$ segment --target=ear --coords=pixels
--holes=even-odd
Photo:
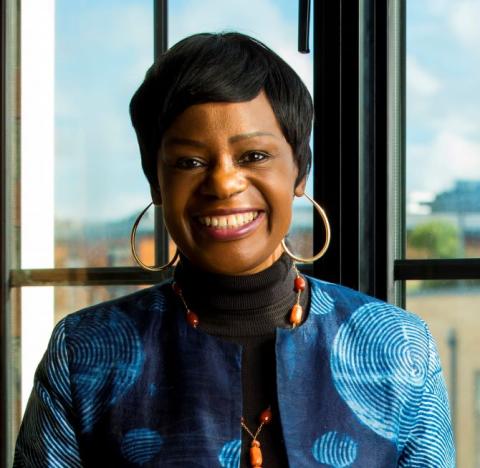
[[[294,195],[298,197],[302,197],[305,192],[307,178],[308,177],[304,176],[297,185],[294,190]]]
[[[155,204],[153,205],[162,205],[162,200],[161,195],[160,188],[157,186],[150,185],[150,191],[153,203]]]

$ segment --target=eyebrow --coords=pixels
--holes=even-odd
[[[253,138],[259,136],[270,136],[276,138],[277,138],[277,136],[271,133],[267,132],[257,131],[258,132],[253,132],[244,134],[236,135],[229,138],[229,142],[232,143],[246,139]]]
[[[166,139],[165,145],[185,145],[203,148],[207,145],[199,141],[191,139],[181,137],[177,137],[173,136]],[[270,136],[275,138],[279,138],[277,136],[271,133],[267,132],[258,131],[244,134],[234,135],[228,139],[229,143],[235,143],[242,140],[247,139],[253,138],[259,136]]]

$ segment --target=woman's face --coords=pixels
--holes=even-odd
[[[232,275],[253,274],[270,266],[282,254],[281,241],[288,231],[291,220],[293,197],[303,195],[304,181],[294,188],[298,170],[290,147],[281,130],[268,100],[263,92],[251,101],[235,103],[208,103],[191,106],[179,115],[164,135],[158,157],[158,177],[161,193],[153,191],[155,203],[162,204],[167,229],[180,250],[194,264],[208,271]]]

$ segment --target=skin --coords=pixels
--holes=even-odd
[[[291,222],[293,197],[304,195],[305,179],[294,187],[298,171],[290,144],[286,141],[266,95],[262,92],[250,101],[235,103],[208,103],[191,106],[181,113],[165,133],[158,155],[158,179],[160,189],[151,187],[154,204],[162,205],[166,227],[181,252],[193,263],[204,270],[229,275],[243,275],[257,273],[271,266],[282,255],[281,241],[287,233]],[[216,239],[198,222],[198,216],[208,216],[220,210],[246,209],[262,212],[255,228],[235,239]]]

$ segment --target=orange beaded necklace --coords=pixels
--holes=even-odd
[[[263,461],[263,457],[260,443],[257,439],[263,427],[271,422],[272,416],[271,408],[269,407],[260,414],[259,419],[260,423],[254,435],[246,425],[243,416],[241,419],[241,426],[252,438],[250,449],[250,462],[252,468],[262,468]],[[297,295],[295,303],[290,311],[289,320],[293,328],[301,324],[303,317],[303,309],[300,303],[301,293],[305,290],[306,284],[305,280],[300,274],[295,265],[293,265],[296,275],[294,282],[294,289]],[[172,288],[176,295],[179,296],[186,310],[186,320],[188,324],[196,329],[200,323],[198,315],[189,308],[184,298],[182,290],[178,283],[172,282]]]
[[[300,302],[301,293],[305,290],[306,284],[305,279],[300,274],[295,265],[292,265],[296,273],[296,277],[294,281],[294,289],[297,295],[295,303],[290,312],[289,320],[293,328],[301,324],[303,316],[303,309]],[[172,283],[172,288],[176,295],[179,296],[186,310],[186,319],[188,324],[194,328],[197,328],[200,323],[199,317],[194,311],[189,308],[184,298],[181,287],[175,282]]]
[[[260,446],[260,443],[257,439],[264,425],[270,424],[272,417],[270,406],[261,413],[259,418],[260,424],[254,435],[246,425],[242,416],[241,421],[241,426],[252,438],[250,450],[250,461],[252,468],[262,468],[263,461],[263,457]]]

